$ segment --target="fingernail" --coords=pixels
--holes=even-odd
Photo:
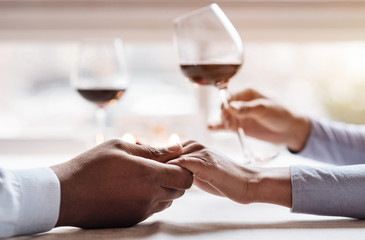
[[[178,143],[176,144],[170,146],[169,145],[167,149],[170,151],[178,151],[183,147]]]

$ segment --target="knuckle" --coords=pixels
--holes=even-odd
[[[157,149],[153,147],[151,147],[149,146],[147,150],[148,150],[149,153],[152,158],[159,157],[161,154],[161,152]]]
[[[254,88],[249,87],[245,90],[246,93],[253,94],[257,92],[253,89]]]
[[[184,164],[188,163],[188,158],[187,160],[186,156],[181,156],[178,160],[178,164],[184,165]]]
[[[210,151],[208,149],[205,149],[201,150],[201,153],[204,158],[206,158],[210,156]]]
[[[207,167],[216,167],[218,166],[218,162],[217,161],[214,157],[212,153],[209,149],[205,149],[201,151],[201,160],[202,164],[206,166]]]
[[[209,158],[204,161],[204,165],[206,165],[206,167],[212,168],[216,168],[218,167],[218,163],[215,159],[211,158]]]
[[[255,89],[251,88],[247,88],[243,93],[245,95],[249,97],[250,98],[255,98],[256,94],[257,96],[257,91]]]
[[[123,148],[124,146],[124,142],[122,140],[118,139],[111,139],[113,140],[108,140],[107,143],[108,144],[117,148]]]
[[[192,147],[196,150],[200,150],[205,148],[206,147],[202,144],[196,141],[192,144]]]

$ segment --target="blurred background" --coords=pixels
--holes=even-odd
[[[79,152],[91,146],[95,131],[94,106],[82,98],[70,84],[70,72],[75,66],[79,41],[85,38],[122,38],[126,48],[129,73],[131,82],[126,94],[119,102],[108,107],[107,124],[107,138],[121,137],[129,132],[142,142],[157,146],[167,144],[172,134],[178,134],[181,139],[196,138],[210,145],[216,135],[206,131],[206,123],[219,119],[220,102],[215,88],[196,88],[185,80],[179,68],[177,54],[172,41],[172,20],[176,17],[214,2],[203,0],[16,0],[10,1],[0,0],[0,153],[68,153]],[[251,87],[261,90],[295,111],[314,117],[324,117],[351,123],[365,123],[365,1],[361,0],[265,0],[215,0],[238,30],[244,42],[245,50],[245,65],[230,83],[229,90],[235,92],[246,87]],[[234,134],[222,134],[216,137],[222,141],[237,138]]]

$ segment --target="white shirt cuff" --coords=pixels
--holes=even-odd
[[[20,208],[19,217],[15,229],[15,235],[23,235],[47,231],[53,228],[56,224],[58,219],[60,206],[60,183],[54,172],[49,168],[38,168],[34,169],[14,170],[13,172],[19,182],[20,190]]]

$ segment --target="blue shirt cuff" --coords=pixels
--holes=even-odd
[[[365,164],[363,165],[321,167],[299,166],[291,166],[292,198],[292,212],[301,213],[307,213],[321,215],[344,216],[358,218],[365,218],[365,206],[364,202],[365,196],[365,189],[364,185],[365,177]]]

